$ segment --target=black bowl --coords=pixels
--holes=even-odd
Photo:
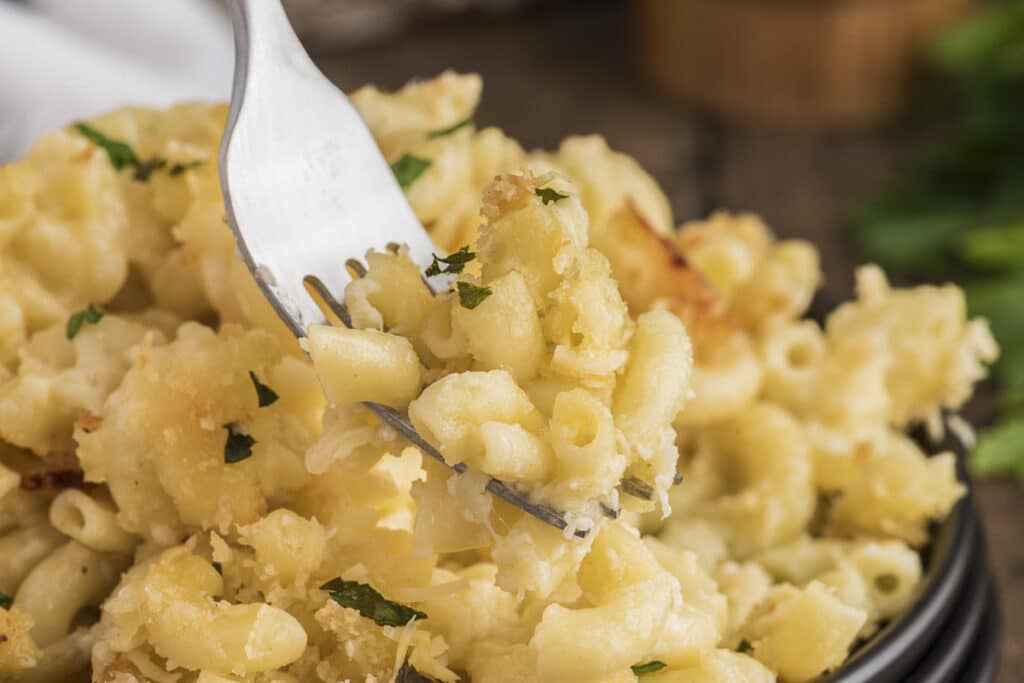
[[[994,680],[998,665],[1002,631],[1000,605],[996,592],[992,590],[986,610],[985,618],[976,640],[973,651],[960,674],[959,680],[968,683],[987,683]]]
[[[960,675],[977,644],[990,605],[994,597],[994,585],[988,573],[984,557],[984,542],[981,551],[974,555],[964,588],[952,612],[940,634],[928,648],[923,658],[915,667],[907,679],[908,683],[956,683],[963,680]]]

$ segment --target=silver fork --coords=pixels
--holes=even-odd
[[[351,324],[345,307],[331,295],[361,273],[361,265],[349,258],[373,246],[404,244],[422,269],[431,263],[433,244],[410,208],[392,172],[363,121],[345,96],[316,68],[293,31],[279,0],[231,0],[229,4],[235,39],[236,64],[230,110],[220,150],[220,173],[228,220],[242,256],[265,295],[296,337],[303,338],[309,325],[324,322],[324,315],[310,290],[345,324]],[[416,432],[407,417],[385,406],[367,402],[366,407],[426,453],[459,474],[467,470],[464,463],[449,464],[441,453]],[[502,481],[490,477],[487,490],[550,525],[564,530],[568,524],[563,515],[547,506],[537,504]],[[651,498],[651,486],[632,477],[623,481],[623,491],[642,498]],[[436,290],[447,288],[446,279],[437,276],[427,284]],[[605,515],[617,516],[618,510],[604,506]],[[576,528],[575,535],[584,538],[588,531]],[[340,265],[348,258],[350,272]]]

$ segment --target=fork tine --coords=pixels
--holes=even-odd
[[[646,500],[651,500],[653,496],[654,490],[652,485],[634,476],[624,477],[620,482],[620,487],[623,492],[634,497]],[[676,472],[673,477],[672,485],[677,486],[683,482],[683,474],[680,472]]]
[[[431,457],[460,474],[467,470],[465,463],[448,464],[443,455],[433,446],[419,435],[400,413],[386,406],[366,401],[364,405],[372,411],[384,422],[393,428]],[[516,491],[509,485],[493,477],[488,477],[487,490],[544,522],[561,530],[565,529],[568,524],[563,516],[548,506],[535,503],[523,494]],[[589,531],[577,529],[574,534],[580,538],[585,538]]]
[[[333,317],[347,327],[352,327],[351,318],[344,304],[338,301],[320,279],[313,275],[306,275],[303,281],[307,291],[320,309],[329,319]]]
[[[358,259],[348,259],[345,263],[345,267],[353,279],[359,279],[365,277],[367,273],[366,267]]]
[[[396,430],[404,437],[434,459],[461,474],[467,469],[464,463],[458,463],[454,465],[450,465],[439,451],[419,435],[413,427],[405,420],[401,414],[389,407],[374,402],[365,402],[364,405],[377,415],[381,420]]]
[[[421,436],[402,414],[389,407],[373,402],[362,403],[385,423],[393,428],[422,451],[458,474],[468,471],[465,463],[449,464],[441,453]],[[540,520],[563,531],[568,525],[564,516],[548,506],[536,503],[504,482],[489,476],[487,490]],[[321,280],[313,275],[308,275],[303,279],[307,290],[328,317],[334,316],[346,326],[351,328],[351,319],[346,307],[334,297]],[[635,477],[625,477],[620,484],[622,491],[635,497],[650,500],[653,495],[653,486]],[[365,277],[366,270],[362,263],[355,259],[348,259],[345,265],[355,277]],[[621,510],[602,503],[598,506],[604,516],[615,519],[620,516]],[[575,529],[574,534],[580,538],[585,538],[590,530]],[[678,484],[681,480],[681,475],[677,473],[673,483]]]
[[[654,492],[652,486],[646,482],[634,476],[631,476],[621,479],[620,486],[623,492],[634,497],[646,500],[651,500]]]
[[[490,477],[486,489],[493,494],[522,509],[536,518],[563,531],[568,525],[564,517],[549,507],[532,502],[529,498],[519,493],[500,480]],[[587,538],[590,529],[574,529],[574,535],[579,538]]]
[[[373,412],[381,421],[390,426],[425,453],[458,474],[464,473],[467,469],[465,463],[449,464],[441,453],[418,433],[403,415],[391,408],[374,402],[364,402],[363,405]],[[562,531],[569,525],[563,516],[551,508],[534,502],[505,483],[492,477],[488,477],[487,490],[540,520]],[[307,289],[321,308],[325,307],[347,326],[351,328],[351,319],[345,306],[335,298],[320,279],[313,275],[308,275],[303,279]],[[353,258],[346,261],[346,267],[356,276],[362,277],[366,271],[362,264]],[[580,538],[585,538],[590,530],[575,529],[574,534]],[[613,516],[610,509],[602,505],[602,511],[609,516]]]

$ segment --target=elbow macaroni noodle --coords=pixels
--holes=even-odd
[[[496,128],[477,130],[470,120],[481,95],[480,78],[447,73],[388,94],[369,85],[351,96],[390,161],[409,153],[431,162],[406,195],[443,256],[467,247],[473,257],[454,270],[452,291],[432,293],[404,248],[366,253],[367,273],[342,293],[354,327],[314,326],[300,349],[237,258],[220,196],[215,155],[226,112],[222,105],[185,104],[166,111],[125,108],[88,124],[132,149],[151,169],[115,168],[103,147],[70,128],[44,138],[21,160],[0,171],[0,681],[121,683],[383,683],[412,668],[428,680],[532,683],[802,683],[840,666],[853,648],[914,602],[923,571],[918,549],[962,494],[951,453],[928,457],[903,431],[962,404],[997,353],[984,321],[968,321],[956,286],[893,289],[873,265],[858,270],[858,296],[820,325],[803,318],[821,276],[815,249],[800,240],[777,240],[758,217],[721,212],[674,230],[666,196],[636,163],[595,136],[569,138],[554,152],[527,152]],[[421,435],[468,474],[456,476],[364,409],[358,402],[375,401],[406,412]],[[563,512],[571,527],[565,534],[486,493],[486,473]],[[68,318],[90,304],[103,314],[69,334]],[[650,486],[652,501],[636,498],[619,484],[626,477]],[[374,591],[362,604],[344,592],[361,583]]]

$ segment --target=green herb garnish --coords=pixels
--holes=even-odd
[[[743,654],[748,654],[754,650],[753,645],[746,639],[742,639],[739,643],[736,649],[737,652]]]
[[[204,163],[201,159],[188,162],[179,162],[172,164],[168,167],[168,163],[165,159],[155,156],[148,160],[142,161],[130,145],[122,141],[111,139],[96,129],[84,123],[79,123],[75,125],[76,130],[95,144],[105,150],[113,167],[119,171],[127,167],[134,167],[133,179],[143,182],[148,181],[154,171],[167,168],[170,176],[177,176]]]
[[[96,129],[84,123],[79,123],[74,126],[78,132],[106,151],[111,164],[115,169],[120,170],[128,166],[138,166],[140,161],[132,147],[124,142],[109,138]]]
[[[180,175],[186,171],[200,166],[204,164],[204,160],[193,160],[189,162],[179,162],[174,164],[169,168],[168,173],[172,177]]]
[[[478,286],[468,282],[458,281],[457,288],[460,303],[463,307],[471,310],[475,308],[493,293],[491,289],[487,287]]]
[[[223,575],[223,568],[222,563],[214,561],[211,563],[213,567],[218,574]]]
[[[449,273],[455,274],[463,272],[465,264],[475,259],[476,255],[474,252],[470,251],[468,246],[463,246],[457,252],[453,253],[446,257],[440,257],[433,253],[433,261],[429,267],[425,270],[425,275],[429,277]]]
[[[158,157],[154,157],[144,162],[136,163],[133,175],[134,179],[141,182],[146,182],[154,171],[163,168],[167,165],[166,161]]]
[[[448,127],[432,131],[427,134],[427,138],[434,139],[449,135],[469,125],[473,122],[473,115],[471,114]]]
[[[85,323],[96,324],[103,318],[103,313],[97,309],[90,303],[86,308],[71,315],[68,320],[66,326],[66,336],[69,340],[74,339]]]
[[[535,188],[535,193],[541,200],[544,205],[546,205],[569,197],[569,195],[560,193],[552,188]]]
[[[254,438],[247,434],[240,432],[235,424],[229,424],[224,426],[228,433],[224,448],[224,462],[227,464],[237,463],[247,459],[253,455],[252,448],[256,442]]]
[[[632,665],[631,668],[632,672],[637,676],[649,673],[653,673],[662,670],[667,666],[664,662],[657,660],[653,660],[645,663]]]
[[[388,600],[372,587],[362,583],[335,578],[321,586],[321,589],[327,591],[332,599],[341,606],[357,610],[361,615],[372,620],[382,626],[404,626],[414,619],[427,619],[427,614],[401,604]]]
[[[13,598],[10,596],[0,591],[0,609],[8,610],[12,607],[13,603]]]
[[[404,189],[409,188],[431,165],[431,161],[417,157],[411,154],[405,153],[398,160],[391,164],[391,168],[400,186]]]
[[[268,386],[262,383],[254,372],[250,370],[249,375],[255,388],[257,394],[259,407],[266,407],[271,405],[278,400],[279,396],[275,391]]]

